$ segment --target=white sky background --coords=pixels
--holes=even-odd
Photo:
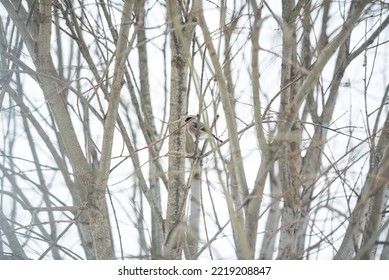
[[[367,90],[367,106],[369,114],[379,107],[388,79],[388,48],[384,46],[377,49],[372,48],[367,51],[367,67],[363,67],[363,56],[355,59],[347,69],[343,82],[350,84],[341,88],[331,128],[335,129],[346,127],[340,131],[348,135],[351,131],[356,138],[366,139],[365,123],[369,120],[371,128],[374,124],[375,113],[366,121],[364,94],[364,75],[371,76]],[[164,59],[161,49],[165,39],[163,34],[166,30],[166,10],[156,1],[148,1],[149,8],[146,24],[149,28],[146,34],[148,38],[153,38],[148,44],[150,83],[156,127],[166,129],[166,123],[162,123],[166,95],[164,81]],[[138,229],[133,225],[137,223],[130,199],[134,185],[134,176],[129,177],[134,171],[129,158],[110,175],[110,188],[118,218],[125,257],[136,256],[140,253],[138,243]],[[253,120],[252,97],[250,75],[250,44],[246,44],[246,40],[250,40],[248,16],[243,16],[239,22],[236,37],[232,52],[235,56],[232,65],[237,101],[236,111],[238,128],[243,128]],[[264,50],[260,52],[261,96],[263,105],[267,106],[269,100],[279,92],[282,40],[281,31],[265,7],[263,17],[270,17],[265,20],[261,33],[260,46]],[[241,147],[245,162],[245,169],[249,186],[253,186],[260,159],[260,152],[256,141],[254,129],[250,129],[241,137]],[[204,159],[204,167],[209,169],[209,187],[216,205],[221,226],[228,221],[228,213],[221,183],[213,170],[216,161],[211,157]],[[346,143],[349,138],[329,131],[329,140],[322,163],[324,169],[346,153],[346,144],[349,149],[361,142],[357,140]],[[229,226],[211,246],[214,258],[219,259],[235,258],[234,247]],[[335,216],[324,207],[317,212],[323,224],[316,224],[313,230],[317,237],[312,237],[312,244],[323,237],[320,232],[329,234],[344,218]],[[30,88],[28,97],[38,109],[34,114],[43,122],[49,115],[40,88],[26,76],[22,76],[25,80],[25,87]],[[343,175],[344,182],[359,190],[363,186],[365,176],[360,176],[360,171],[365,175],[369,162],[361,160]],[[51,191],[66,203],[72,202],[59,173],[47,172],[47,180],[51,186]],[[342,184],[338,179],[329,187],[333,199],[332,206],[348,215]],[[219,29],[219,9],[213,2],[204,1],[206,18],[211,32]],[[202,189],[210,239],[217,230],[215,226],[205,178]],[[74,227],[58,242],[79,253],[79,241]],[[18,131],[21,136],[16,144],[15,155],[31,158],[30,151],[26,148],[20,120]],[[365,21],[352,32],[351,49],[363,43],[365,32]],[[339,170],[348,165],[354,154],[356,158],[369,150],[369,146],[366,142],[354,153],[347,156],[336,165]],[[217,133],[223,139],[227,139],[227,133],[222,109],[220,105],[216,110],[220,117],[216,125]],[[333,7],[331,13],[330,31],[338,32],[338,27],[343,21],[338,8]],[[327,90],[332,77],[335,55],[323,72],[322,80],[323,88]],[[197,92],[194,83],[191,87],[189,114],[196,114],[199,109]],[[144,225],[147,237],[151,235],[150,218],[147,203],[143,198]],[[320,252],[310,257],[330,260],[333,256],[333,247],[320,247]],[[126,88],[122,88],[123,101],[128,104],[127,114],[134,120],[134,110]],[[28,257],[37,258],[40,252],[47,244],[37,241],[35,247],[30,241],[31,251]],[[34,223],[28,211],[19,211],[17,220],[22,224]],[[118,157],[123,155],[123,144],[117,132],[113,156]],[[102,130],[101,125],[97,122],[92,130],[97,144],[101,146]],[[136,48],[129,57],[135,77],[138,77]],[[337,175],[333,169],[328,177],[323,177],[318,184],[318,191]],[[120,254],[116,226],[112,218],[112,225],[116,248],[116,257],[120,259]],[[22,187],[28,190],[32,198],[36,193],[35,186],[19,179]],[[280,15],[280,1],[268,1],[274,12]],[[330,238],[333,244],[339,245],[336,241],[345,230],[340,230]],[[137,148],[146,146],[143,138],[140,132],[137,136]],[[163,199],[162,205],[164,214],[166,209],[166,193],[164,187],[161,183]],[[95,82],[87,66],[83,65],[85,69],[81,74]],[[229,158],[228,144],[221,147],[222,157]],[[141,164],[148,161],[147,151],[139,153]],[[201,62],[198,55],[195,65],[198,77],[200,77]],[[321,16],[319,14],[314,27],[319,37]],[[378,17],[371,17],[366,23],[368,30],[376,21]],[[380,37],[380,42],[388,41],[389,34],[387,29]],[[267,207],[269,190],[266,189],[262,210]],[[212,104],[207,111],[211,122],[215,112]],[[209,88],[205,96],[206,104],[213,100]],[[82,127],[73,113],[75,127],[81,132]],[[213,75],[208,70],[205,74],[204,86]],[[210,259],[208,249],[203,252],[200,259]],[[210,88],[216,96],[220,93],[212,82]],[[263,232],[266,215],[259,226],[258,233]],[[214,32],[214,44],[218,45],[219,32]],[[3,115],[0,124],[6,127],[5,112],[0,112]],[[32,165],[25,162],[23,172],[28,172]],[[49,155],[43,164],[54,165]],[[40,153],[49,154],[42,142]],[[271,108],[278,112],[278,98]],[[6,203],[11,202],[5,198],[3,209],[7,214]],[[259,248],[263,234],[259,234],[257,243]],[[89,88],[86,79],[79,82],[85,85],[85,89]],[[8,181],[3,179],[4,188],[9,189]],[[161,154],[167,153],[167,140]],[[40,213],[43,222],[47,220],[45,213]],[[227,1],[229,9],[233,8],[233,1]],[[167,55],[166,64],[168,68],[171,56]],[[143,169],[147,175],[148,164],[144,164]],[[106,108],[106,103],[100,91],[101,100]],[[195,35],[202,37],[201,32],[198,28]],[[121,20],[119,15],[114,21],[118,24]],[[40,137],[31,129],[39,143]],[[112,160],[112,166],[122,159]],[[27,55],[24,63],[31,64]],[[70,50],[65,50],[65,55],[70,55]],[[57,213],[59,219],[67,218]],[[53,43],[56,39],[56,35],[53,31]],[[310,134],[313,128],[307,124]],[[351,191],[346,189],[346,195],[350,195]],[[188,172],[191,163],[187,160]],[[223,54],[223,43],[219,48]],[[323,201],[327,198],[327,194],[323,194]],[[55,58],[55,50],[53,45],[53,58]],[[130,124],[137,127],[137,121]],[[62,229],[66,227],[68,223],[63,223]],[[170,69],[166,69],[168,74],[170,79]],[[164,158],[165,168],[168,158]],[[0,126],[0,132],[6,129]],[[348,4],[344,9],[348,12]],[[36,202],[41,201],[40,195]],[[47,128],[48,134],[52,130]],[[89,10],[93,11],[92,4]],[[118,1],[121,8],[122,2]],[[28,174],[33,179],[33,174]]]

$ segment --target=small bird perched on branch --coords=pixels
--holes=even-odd
[[[223,141],[218,138],[213,134],[212,133],[207,131],[203,123],[198,120],[199,116],[200,115],[195,115],[197,116],[190,116],[186,117],[185,121],[187,124],[187,129],[190,135],[196,139],[197,137],[199,140],[203,140],[207,138],[209,134],[215,138],[218,142],[223,143]]]

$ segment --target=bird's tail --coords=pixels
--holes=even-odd
[[[213,134],[212,135],[218,142],[222,143],[224,142]]]

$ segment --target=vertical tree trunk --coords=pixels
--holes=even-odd
[[[183,16],[184,13],[178,5],[177,1],[169,0],[167,1],[168,19],[171,32],[170,49],[171,47],[171,78],[170,91],[169,146],[168,179],[169,179],[168,192],[167,212],[165,224],[165,240],[164,257],[170,259],[180,259],[182,252],[182,237],[183,227],[182,223],[185,209],[187,191],[185,181],[185,142],[186,137],[185,130],[181,129],[183,124],[183,118],[187,113],[187,90],[189,54],[189,48],[194,29],[194,25],[189,24],[188,17]]]
[[[292,104],[297,92],[297,86],[296,82],[298,65],[297,60],[296,37],[295,17],[293,11],[295,7],[294,1],[282,1],[283,37],[282,59],[281,74],[281,106],[280,110],[281,116],[281,122],[280,126],[289,125],[292,129],[280,129],[282,141],[279,163],[279,173],[283,196],[284,206],[282,211],[281,224],[280,248],[278,258],[285,259],[292,259],[298,257],[296,241],[301,210],[300,193],[301,181],[299,177],[301,162],[301,153],[300,149],[301,131],[298,118],[291,118],[291,116],[296,115],[298,108]]]
[[[113,248],[113,244],[110,231],[108,213],[105,197],[109,174],[112,154],[115,125],[117,120],[120,97],[120,93],[124,82],[125,65],[129,52],[129,32],[131,24],[132,14],[134,3],[130,0],[125,0],[122,13],[121,24],[116,49],[116,55],[113,84],[109,97],[109,104],[104,124],[104,128],[101,159],[95,186],[88,195],[88,201],[91,205],[89,212],[92,234],[94,240],[96,259],[110,259],[114,258]]]
[[[149,161],[150,159],[149,172],[149,177],[150,193],[156,203],[155,208],[156,206],[161,213],[161,193],[160,189],[161,185],[159,181],[159,170],[157,162],[153,159],[158,152],[161,146],[159,143],[151,145],[158,140],[154,120],[154,116],[151,101],[150,91],[149,68],[148,61],[146,29],[145,23],[146,13],[145,7],[146,1],[144,0],[136,1],[137,19],[138,31],[137,38],[138,46],[140,90],[140,103],[143,113],[138,115],[138,118],[141,119],[140,123],[145,122],[141,126],[147,142],[150,146]],[[152,259],[160,259],[162,256],[163,236],[163,230],[160,223],[160,217],[152,211],[151,216],[151,255]]]
[[[202,186],[201,182],[201,178],[202,172],[201,173],[202,163],[197,160],[195,160],[193,164],[192,171],[190,178],[193,178],[189,182],[188,187],[190,187],[190,212],[188,216],[188,224],[186,232],[186,257],[188,259],[196,259],[193,257],[197,254],[200,237],[200,223],[201,201],[201,194],[200,194]]]
[[[75,185],[80,201],[86,202],[86,195],[92,188],[94,181],[93,171],[86,159],[78,141],[75,131],[68,113],[66,109],[62,95],[63,91],[61,86],[54,79],[57,75],[52,61],[50,52],[51,34],[52,2],[49,0],[47,1],[42,1],[39,6],[40,17],[39,28],[39,32],[37,37],[32,34],[36,39],[36,53],[35,52],[35,46],[26,45],[30,48],[30,54],[36,54],[36,61],[35,61],[37,72],[41,74],[40,84],[54,118],[62,139],[64,146],[75,176]],[[95,258],[95,253],[91,250],[95,244],[93,243],[84,243],[86,250],[86,254],[88,258]],[[90,227],[83,231],[85,240],[90,240]],[[80,220],[85,220],[85,213],[82,213]]]

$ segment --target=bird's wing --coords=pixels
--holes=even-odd
[[[205,125],[201,122],[196,121],[196,123],[195,127],[197,128],[199,125],[199,129],[205,131],[204,126]]]

